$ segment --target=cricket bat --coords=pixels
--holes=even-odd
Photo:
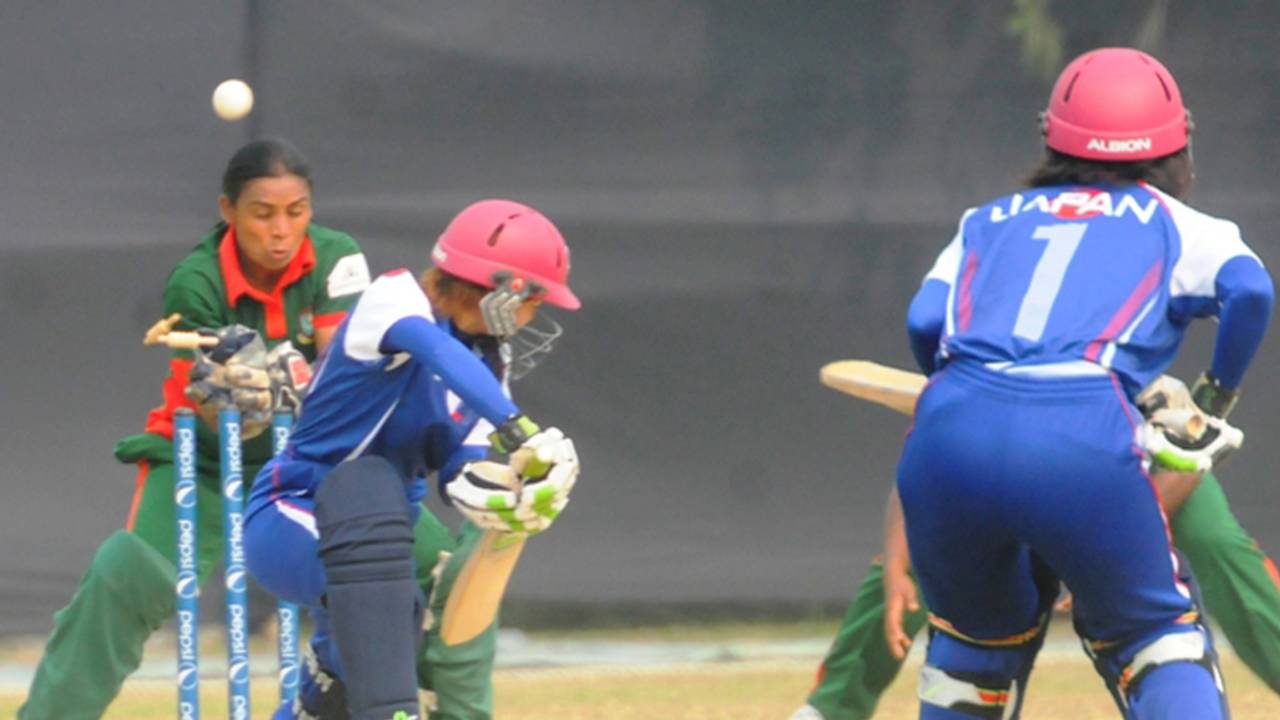
[[[913,415],[917,399],[928,379],[922,374],[891,367],[867,360],[840,360],[823,365],[818,376],[824,385],[853,396],[879,404],[906,415]],[[1201,438],[1208,426],[1203,414],[1193,408],[1174,409],[1162,409],[1153,414],[1151,420],[1186,438],[1194,440]]]
[[[924,375],[865,360],[839,360],[824,365],[819,372],[820,381],[827,386],[850,395],[882,405],[903,414],[910,415],[914,413],[917,398],[927,381]]]
[[[454,582],[444,607],[440,633],[444,643],[451,646],[467,642],[481,633],[493,623],[506,588],[526,541],[527,535],[495,530],[486,530]],[[486,461],[475,464],[484,466],[483,476],[488,481],[501,483],[518,490],[522,486],[521,469],[534,478],[544,473],[551,467],[529,452],[522,450],[512,455],[510,465]]]
[[[527,540],[524,535],[488,530],[482,536],[457,578],[446,601],[440,631],[443,642],[450,646],[461,644],[475,638],[492,624],[510,578]]]

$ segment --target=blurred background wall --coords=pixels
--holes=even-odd
[[[316,221],[350,231],[363,244],[374,270],[424,266],[432,240],[452,214],[475,198],[504,195],[536,205],[561,225],[574,253],[573,281],[585,308],[559,317],[568,333],[547,363],[514,389],[530,414],[563,427],[578,441],[586,472],[558,529],[533,542],[511,588],[508,618],[527,608],[640,618],[676,607],[694,613],[841,608],[880,543],[880,515],[907,419],[826,391],[815,382],[818,365],[841,356],[910,365],[903,327],[907,301],[965,207],[1011,190],[1039,155],[1035,118],[1057,70],[1075,54],[1099,45],[1139,45],[1161,57],[1178,78],[1196,120],[1197,206],[1237,220],[1266,263],[1280,268],[1276,234],[1280,99],[1280,6],[1273,2],[1017,2],[652,0],[641,4],[584,0],[140,2],[17,2],[0,3],[0,441],[0,634],[44,633],[101,539],[124,522],[134,471],[112,460],[112,442],[141,428],[145,412],[157,403],[166,357],[140,345],[141,332],[158,317],[165,274],[214,222],[220,175],[228,155],[255,134],[290,137],[314,163]],[[1221,474],[1241,520],[1269,550],[1280,549],[1276,389],[1269,381],[1279,359],[1274,339],[1263,347],[1236,415],[1250,442]],[[209,94],[226,77],[248,78],[257,93],[256,111],[242,123],[222,123],[210,111]],[[1193,333],[1176,371],[1191,376],[1207,362],[1212,328]]]

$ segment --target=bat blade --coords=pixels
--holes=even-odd
[[[928,379],[921,374],[900,369],[865,360],[841,360],[825,364],[820,371],[820,380],[824,385],[853,396],[879,404],[906,415],[913,415],[917,399]],[[1175,410],[1163,409],[1153,414],[1148,421],[1192,441],[1201,439],[1207,428],[1207,419],[1197,408]]]
[[[446,599],[440,630],[441,638],[446,645],[456,645],[469,641],[484,631],[493,623],[508,583],[525,544],[525,536],[496,530],[486,530],[461,570]],[[520,481],[510,466],[484,461],[483,478],[518,488]]]
[[[485,532],[457,578],[446,601],[441,626],[441,638],[446,645],[457,645],[475,638],[493,623],[506,587],[525,544],[525,537],[491,530]]]
[[[840,360],[825,364],[818,375],[823,384],[844,393],[882,405],[903,414],[913,415],[917,398],[927,381],[924,375],[865,360]]]

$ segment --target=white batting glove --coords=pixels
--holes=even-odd
[[[557,428],[548,428],[529,439],[523,447],[533,451],[533,458],[522,465],[521,474],[526,479],[519,494],[519,503],[515,513],[518,520],[532,532],[541,532],[551,525],[569,502],[569,494],[576,483],[580,468],[578,457],[573,442]]]
[[[568,495],[577,480],[579,465],[574,444],[557,429],[551,428],[533,436],[512,455],[512,465],[483,461],[466,463],[455,479],[446,486],[446,492],[462,514],[481,528],[515,533],[532,534],[546,530],[569,502]]]
[[[1223,462],[1243,445],[1244,433],[1220,418],[1206,416],[1206,426],[1203,434],[1199,440],[1190,440],[1170,432],[1162,426],[1151,422],[1145,423],[1139,431],[1141,437],[1140,442],[1154,464],[1164,469],[1180,472],[1207,472]]]
[[[515,532],[523,531],[522,525],[514,518],[519,499],[518,492],[519,482],[515,473],[509,465],[490,461],[475,461],[464,465],[455,479],[447,484],[445,490],[456,508],[466,517],[482,529]]]
[[[1204,473],[1221,463],[1243,444],[1243,432],[1222,419],[1205,413],[1197,406],[1185,384],[1172,376],[1162,375],[1135,399],[1147,422],[1138,431],[1138,441],[1156,466],[1180,472]]]

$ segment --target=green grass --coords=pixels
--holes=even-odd
[[[495,675],[496,717],[502,720],[650,720],[654,718],[694,720],[784,720],[804,697],[813,679],[814,663],[789,661],[692,665],[653,669],[614,669],[499,670]],[[1117,712],[1085,659],[1051,658],[1039,663],[1023,716],[1040,720],[1087,720],[1117,717]],[[172,720],[176,693],[169,683],[131,681],[105,717],[120,720]],[[1231,657],[1223,664],[1231,690],[1232,709],[1235,720],[1261,720],[1280,717],[1280,699]],[[920,661],[911,661],[882,701],[878,719],[915,718],[915,674]],[[202,713],[207,718],[226,717],[225,686],[210,681],[203,686]],[[274,708],[274,688],[261,681],[255,694],[254,717],[266,718]],[[0,717],[13,717],[22,693],[0,692]]]
[[[818,657],[803,659],[669,665],[658,667],[618,667],[498,670],[495,674],[496,716],[500,720],[648,720],[655,718],[678,720],[784,720],[801,703],[813,683]],[[1045,655],[1037,665],[1024,715],[1029,720],[1084,720],[1119,717],[1112,702],[1084,656],[1058,652]],[[832,637],[836,621],[815,620],[786,623],[671,624],[659,627],[528,633],[532,639],[712,642],[785,641]],[[1223,662],[1235,720],[1261,720],[1280,717],[1280,699],[1231,655]],[[105,717],[122,720],[173,720],[176,692],[169,681],[130,681]],[[920,662],[918,650],[883,699],[876,720],[916,717],[915,681]],[[208,718],[226,717],[225,684],[208,680],[202,684],[202,714]],[[274,683],[262,678],[254,683],[254,718],[267,718],[276,706]],[[0,690],[0,718],[13,717],[25,693],[16,689]],[[12,660],[31,656],[32,650],[8,648],[3,653]],[[1065,636],[1070,629],[1063,627],[1055,631]]]
[[[595,628],[531,631],[527,633],[531,640],[588,640],[676,642],[785,641],[799,639],[833,637],[839,626],[838,618],[766,622],[748,620],[732,622],[702,623],[675,623],[652,626],[621,628]]]
[[[790,663],[749,663],[687,668],[667,672],[589,673],[547,676],[516,672],[499,674],[496,679],[497,717],[505,720],[646,720],[654,718],[697,720],[785,720],[805,696],[813,681],[812,664]],[[1118,712],[1086,659],[1053,659],[1039,663],[1023,715],[1030,720],[1085,720],[1118,718]],[[1234,720],[1261,720],[1280,717],[1280,699],[1232,658],[1226,664]],[[915,683],[920,661],[911,661],[882,700],[876,720],[917,717]]]

